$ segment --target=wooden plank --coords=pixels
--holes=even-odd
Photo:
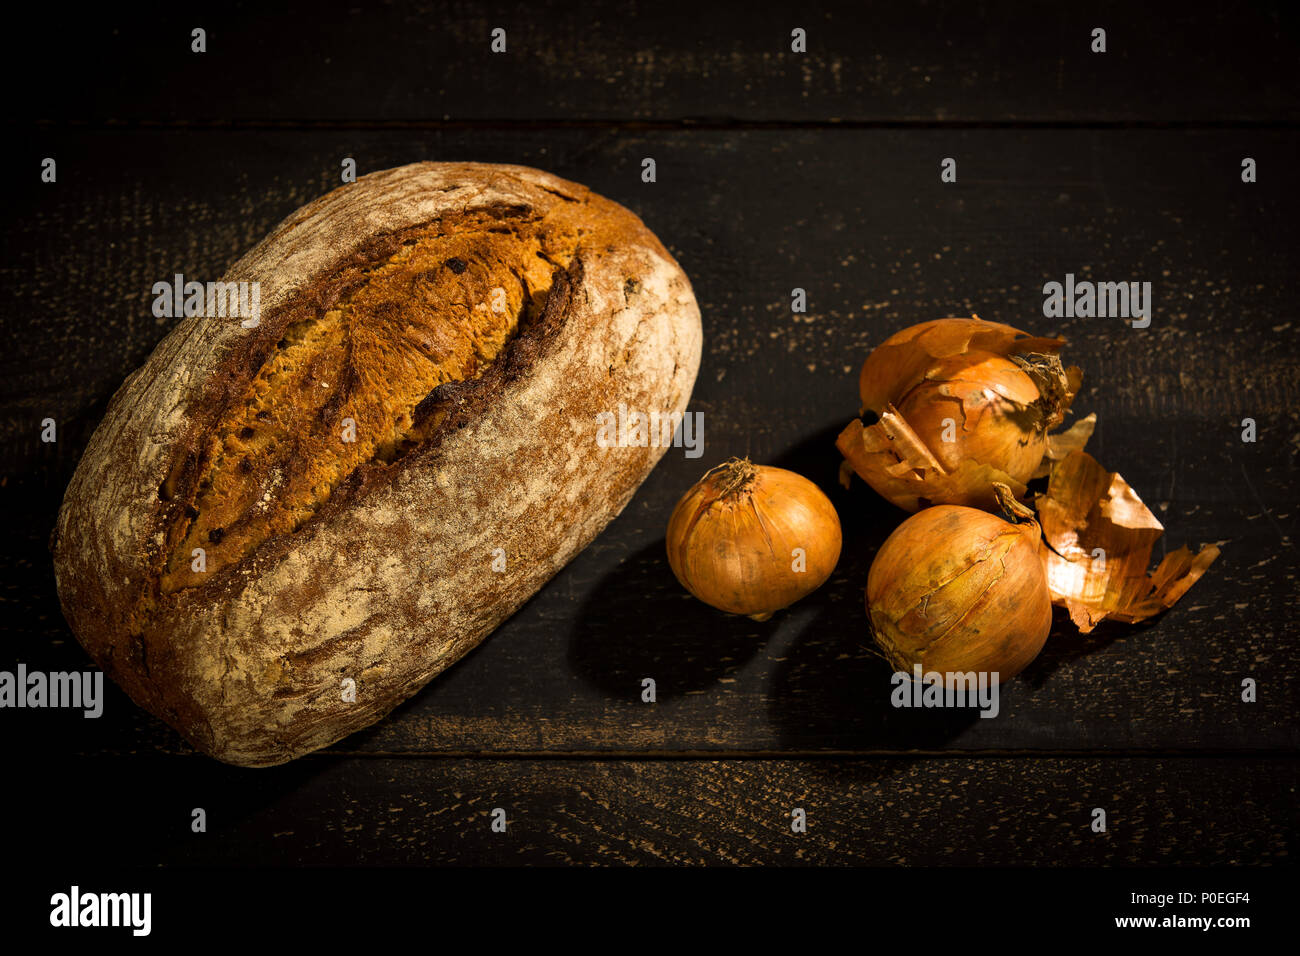
[[[1300,115],[1295,10],[1285,2],[1215,7],[1174,3],[1001,4],[994,7],[948,0],[923,5],[836,2],[807,7],[767,1],[736,7],[665,0],[597,0],[579,5],[426,1],[388,6],[202,10],[151,5],[84,12],[73,26],[56,6],[37,7],[4,65],[9,88],[24,91],[7,107],[13,116],[59,121],[282,121],[513,122],[537,120],[819,122],[1295,121]],[[1093,28],[1107,29],[1107,53],[1091,53]],[[791,53],[791,30],[806,30],[807,53]],[[192,53],[192,29],[207,32],[207,53]],[[491,52],[492,30],[506,30],[506,52]]]
[[[323,756],[267,771],[237,770],[200,758],[85,759],[34,764],[25,789],[10,794],[14,819],[77,819],[77,828],[17,827],[6,838],[15,859],[77,859],[81,865],[152,866],[560,865],[765,864],[792,865],[1263,865],[1288,863],[1296,834],[1295,760],[1090,758],[1069,759],[697,760],[624,760],[342,759]],[[206,833],[191,832],[194,808],[206,811]],[[790,830],[795,807],[806,811],[806,833]],[[506,833],[490,829],[494,809],[505,809]],[[1095,807],[1106,813],[1106,832],[1091,831]]]
[[[705,317],[707,352],[692,407],[705,413],[706,455],[693,461],[674,450],[611,529],[490,640],[383,723],[339,745],[344,752],[651,751],[1146,750],[1296,748],[1294,464],[1298,368],[1291,295],[1297,264],[1296,185],[1283,173],[1298,136],[1290,131],[797,131],[597,133],[556,129],[542,138],[526,132],[50,133],[4,157],[10,183],[33,180],[15,167],[47,149],[61,158],[58,185],[15,190],[9,207],[0,313],[18,324],[0,360],[0,500],[10,524],[1,552],[4,661],[55,670],[85,665],[59,617],[45,544],[64,485],[111,392],[144,358],[168,326],[149,313],[150,285],[177,272],[212,279],[294,207],[330,188],[339,155],[358,154],[363,171],[428,157],[533,163],[586,183],[640,212],[691,274]],[[1075,408],[1101,416],[1092,449],[1108,467],[1120,469],[1169,526],[1163,548],[1221,540],[1224,556],[1176,610],[1141,628],[1107,625],[1083,640],[1059,617],[1048,650],[1006,694],[997,720],[891,709],[885,671],[869,650],[860,595],[874,550],[901,517],[860,486],[837,489],[833,435],[856,410],[855,371],[874,341],[911,322],[965,311],[1065,335],[1088,380]],[[818,594],[765,625],[715,614],[682,593],[662,559],[662,531],[674,501],[705,468],[734,453],[798,469],[830,491],[848,532],[841,567]],[[1066,273],[1155,283],[1157,313],[1150,329],[1134,331],[1118,320],[1041,318],[1041,284]],[[84,752],[184,749],[176,737],[117,696],[102,720],[74,724]],[[13,726],[37,736],[71,732],[29,713]],[[808,289],[811,312],[794,322],[787,306],[791,287]],[[1241,154],[1260,159],[1261,182],[1245,186],[1236,172]],[[960,156],[958,184],[938,183],[938,157]],[[639,156],[659,157],[660,182],[638,182]],[[658,680],[660,701],[651,708],[637,700],[642,676]],[[55,447],[36,439],[45,415],[61,423]],[[1239,702],[1242,678],[1260,681],[1259,703]],[[1259,421],[1259,442],[1240,442],[1242,417]]]

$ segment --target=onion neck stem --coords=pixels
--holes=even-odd
[[[709,474],[710,479],[716,477],[712,483],[717,487],[717,498],[727,498],[738,494],[747,488],[757,476],[758,469],[747,457],[743,459],[733,457],[715,468]]]

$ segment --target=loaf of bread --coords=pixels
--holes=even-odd
[[[227,316],[185,317],[116,393],[69,486],[52,539],[58,590],[67,621],[89,654],[137,703],[175,728],[200,750],[232,765],[273,766],[324,746],[376,721],[480,642],[580,551],[620,512],[665,450],[660,441],[616,446],[599,438],[598,416],[620,409],[684,413],[701,357],[700,316],[687,276],[636,215],[582,186],[521,165],[422,163],[364,176],[293,213],[221,279],[259,284],[261,313],[257,325]]]

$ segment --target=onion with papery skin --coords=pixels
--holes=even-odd
[[[918,664],[924,673],[988,673],[991,680],[1008,680],[1023,670],[1040,652],[1051,630],[1052,602],[1039,552],[1040,532],[1031,511],[1016,501],[1006,486],[996,488],[1001,504],[1017,520],[1016,524],[979,509],[949,505],[930,507],[905,520],[880,547],[869,572],[865,603],[875,641],[894,669],[911,675]]]
[[[936,361],[924,378],[895,402],[898,412],[949,473],[957,470],[964,459],[993,464],[1020,483],[1027,483],[1038,469],[1046,449],[1045,419],[1029,411],[1040,399],[1040,391],[1031,378],[1014,361],[991,353],[970,352]]]
[[[970,318],[942,319],[914,326],[889,337],[866,358],[859,381],[864,413],[874,413],[875,422],[853,421],[835,442],[847,461],[841,479],[852,469],[886,499],[911,512],[933,504],[961,504],[997,511],[994,484],[1006,484],[1017,497],[1025,494],[1027,481],[1046,474],[1047,464],[1084,445],[1096,421],[1092,415],[1058,436],[1048,432],[1060,424],[1082,380],[1078,368],[1064,368],[1056,354],[1062,339],[1034,338],[1009,326]]]
[[[720,610],[764,620],[815,590],[829,577],[838,561],[842,540],[839,518],[829,499],[814,483],[791,471],[733,458],[707,472],[679,501],[668,523],[666,542],[670,565],[679,582],[696,598]]]

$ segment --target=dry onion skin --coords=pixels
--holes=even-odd
[[[889,501],[911,512],[935,504],[967,505],[995,512],[1000,508],[994,485],[1005,484],[1017,498],[1025,494],[1028,480],[1046,475],[1049,464],[1084,446],[1096,424],[1093,414],[1055,436],[1048,432],[1062,424],[1083,377],[1078,367],[1064,367],[1057,355],[1064,340],[1034,337],[1007,325],[972,318],[937,319],[897,332],[874,350],[864,363],[859,382],[863,413],[872,412],[878,419],[870,426],[857,419],[844,429],[835,443],[845,458],[840,477],[846,487],[851,470]]]
[[[905,520],[880,547],[869,572],[865,598],[874,640],[895,671],[913,675],[915,667],[945,675],[944,684],[951,684],[948,674],[988,673],[990,682],[1005,681],[1020,673],[1042,650],[1052,626],[1052,603],[1039,553],[1040,533],[1029,509],[1015,501],[1006,485],[998,489],[999,499],[1017,524],[988,512],[964,506],[944,505],[927,508]]]
[[[1153,574],[1147,575],[1152,549],[1165,529],[1120,474],[1107,471],[1086,452],[1074,452],[1052,468],[1047,492],[1037,498],[1036,504],[1043,533],[1042,555],[1053,602],[1066,608],[1080,632],[1087,633],[1107,617],[1129,623],[1141,622],[1173,606],[1204,573],[1221,552],[1216,545],[1204,545],[1195,557],[1187,546],[1166,555]]]
[[[666,543],[670,565],[679,582],[696,598],[725,612],[747,615],[760,622],[819,588],[830,576],[839,558],[842,541],[841,525],[833,505],[817,485],[794,472],[734,458],[708,471],[678,502],[668,524]]]

